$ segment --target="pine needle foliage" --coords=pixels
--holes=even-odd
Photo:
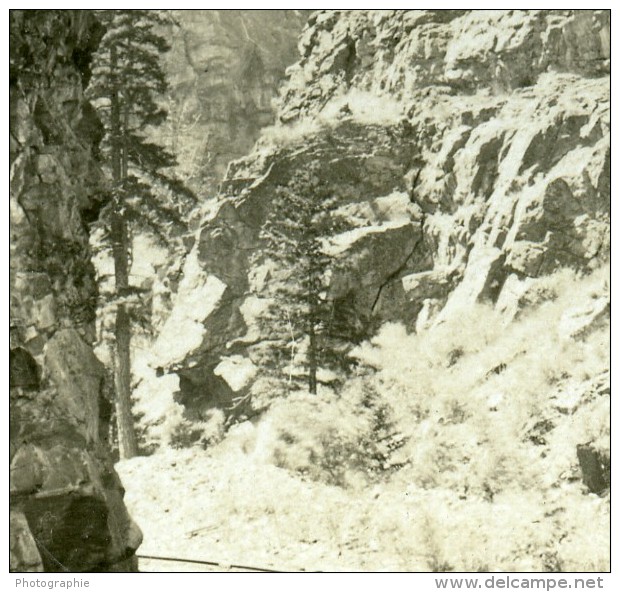
[[[135,456],[138,450],[131,408],[131,333],[136,315],[131,313],[135,305],[126,295],[136,292],[130,282],[132,232],[147,232],[172,251],[182,248],[181,239],[188,231],[186,220],[196,200],[192,192],[171,173],[177,161],[170,152],[149,140],[149,130],[163,123],[167,114],[159,98],[169,88],[160,63],[160,55],[170,49],[167,41],[155,31],[166,21],[160,12],[149,10],[107,10],[96,13],[106,30],[93,57],[92,74],[87,94],[97,109],[106,132],[99,149],[103,164],[110,174],[110,186],[107,205],[102,210],[99,221],[103,228],[103,245],[111,250],[114,263],[115,293],[107,298],[114,309],[113,358],[116,394],[116,411],[120,452],[123,459]]]
[[[330,278],[341,262],[325,248],[330,237],[347,229],[347,223],[335,213],[339,200],[330,193],[328,185],[321,177],[318,163],[312,163],[303,170],[299,170],[287,184],[278,188],[269,214],[261,230],[260,236],[264,246],[254,262],[262,261],[271,267],[271,275],[259,294],[268,301],[269,305],[260,320],[262,334],[267,336],[267,350],[263,362],[266,369],[271,371],[283,390],[290,390],[305,382],[310,393],[316,394],[322,370],[328,371],[332,376],[346,366],[345,357],[347,328],[340,325],[335,314],[335,303],[330,294]]]
[[[186,233],[188,214],[196,204],[196,196],[172,172],[177,163],[175,156],[159,145],[148,140],[149,129],[161,125],[167,117],[161,98],[169,87],[160,63],[161,54],[171,49],[166,40],[153,31],[167,20],[156,10],[102,10],[96,14],[107,29],[94,56],[92,67],[92,78],[86,93],[95,105],[106,131],[101,147],[102,159],[115,177],[115,167],[119,182],[114,190],[112,206],[121,209],[133,228],[148,231],[165,244]]]

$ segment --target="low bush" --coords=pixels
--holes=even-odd
[[[298,393],[275,402],[261,420],[259,430],[263,431],[261,455],[277,466],[299,473],[312,479],[339,486],[349,486],[370,480],[393,469],[392,455],[402,444],[402,439],[396,430],[393,410],[364,379],[358,378],[351,381],[339,395],[326,391],[318,395]]]

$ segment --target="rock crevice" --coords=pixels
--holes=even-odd
[[[605,11],[325,11],[314,12],[300,37],[298,62],[289,68],[279,101],[278,125],[264,131],[251,154],[229,165],[219,193],[219,211],[203,222],[194,248],[202,273],[215,274],[236,297],[225,302],[227,325],[216,306],[202,321],[203,339],[175,369],[192,375],[192,397],[209,399],[210,371],[231,353],[226,346],[234,343],[235,355],[251,356],[251,348],[243,350],[244,337],[256,344],[261,338],[241,312],[251,307],[251,253],[260,248],[258,232],[269,211],[272,197],[300,169],[317,162],[321,178],[359,228],[349,241],[334,236],[346,265],[332,279],[332,291],[361,323],[400,321],[411,331],[422,331],[481,301],[514,315],[534,283],[565,267],[585,274],[607,262],[610,242],[609,13]],[[220,388],[217,405],[227,404]]]

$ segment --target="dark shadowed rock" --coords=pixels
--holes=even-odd
[[[167,36],[173,48],[165,57],[165,67],[170,84],[170,116],[161,133],[172,148],[179,153],[180,169],[203,195],[214,196],[230,162],[249,153],[264,126],[274,123],[275,113],[272,103],[284,78],[286,68],[297,59],[296,43],[310,10],[170,10],[174,24],[168,27]]]
[[[606,490],[610,488],[611,482],[611,464],[609,455],[597,450],[589,445],[579,445],[577,448],[577,456],[581,470],[583,482],[592,493],[601,494]]]
[[[90,11],[58,10],[14,11],[10,14],[11,84],[10,88],[11,176],[11,249],[10,272],[11,320],[10,387],[10,491],[11,523],[10,570],[20,572],[41,571],[66,572],[132,570],[131,557],[141,541],[141,533],[128,514],[123,502],[123,489],[113,468],[105,435],[109,432],[109,402],[105,398],[103,366],[93,354],[94,313],[97,296],[85,222],[92,222],[98,209],[103,176],[94,157],[102,132],[95,111],[82,97],[87,79],[89,58],[102,32]],[[91,219],[81,216],[88,211]]]
[[[18,347],[10,351],[10,373],[9,378],[11,387],[21,387],[38,388],[40,383],[40,371],[36,362],[30,353],[23,348]]]

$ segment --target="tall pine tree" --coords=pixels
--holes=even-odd
[[[131,232],[137,229],[149,232],[165,244],[187,231],[184,217],[195,201],[194,195],[168,172],[176,163],[173,155],[147,138],[150,130],[164,122],[166,115],[159,98],[168,88],[160,63],[160,55],[170,49],[165,39],[156,33],[156,27],[164,23],[159,12],[146,10],[105,10],[97,13],[106,30],[93,59],[92,77],[87,93],[98,110],[106,132],[101,148],[102,161],[110,173],[111,185],[109,203],[102,216],[107,242],[111,246],[115,280],[114,367],[119,448],[122,458],[136,456],[138,449],[131,411],[131,370],[130,347],[132,330],[131,315],[127,298],[133,291],[130,281]]]
[[[342,369],[350,331],[336,309],[336,304],[330,296],[330,276],[340,264],[336,256],[332,255],[327,247],[328,238],[349,228],[343,219],[334,214],[338,204],[321,178],[318,165],[313,163],[297,173],[286,186],[278,188],[270,212],[261,230],[264,247],[255,262],[266,259],[272,267],[272,274],[259,295],[268,301],[269,305],[260,320],[262,333],[267,336],[268,348],[264,361],[265,366],[273,370],[278,381],[285,388],[299,381],[295,366],[300,358],[304,369],[303,376],[310,394],[316,394],[320,369],[335,371]]]

